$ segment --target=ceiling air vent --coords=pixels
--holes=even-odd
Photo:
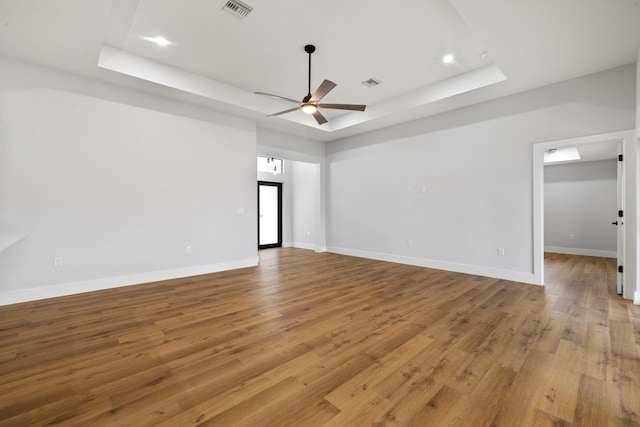
[[[243,23],[253,9],[253,8],[242,2],[238,0],[228,0],[223,7],[222,11],[234,17]]]
[[[375,78],[370,78],[370,79],[363,81],[362,84],[370,88],[378,85],[382,82],[381,81]]]

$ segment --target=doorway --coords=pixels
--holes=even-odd
[[[621,142],[612,140],[546,150],[544,154],[544,244],[545,252],[611,258],[617,258],[619,266],[623,266],[623,230],[624,219],[618,215],[623,212],[622,195],[622,171],[623,161],[617,161],[621,148]],[[622,293],[622,276],[619,272],[617,279],[618,293]]]
[[[534,283],[544,285],[544,205],[543,201],[544,171],[543,155],[545,151],[559,147],[580,146],[608,141],[620,143],[621,150],[630,159],[635,158],[635,150],[631,150],[627,153],[628,143],[633,135],[633,131],[625,131],[606,134],[574,138],[570,139],[537,143],[533,145],[533,175],[534,193],[533,203],[534,207],[533,216],[533,261]],[[619,269],[618,280],[618,291],[623,293],[624,298],[633,298],[628,295],[635,286],[635,265],[627,263],[624,269]],[[630,246],[625,244],[629,239],[629,235],[635,232],[635,227],[625,227],[618,227],[618,242],[622,243],[618,250],[618,260],[623,265],[623,259],[633,259],[635,254],[635,245],[630,253]],[[629,188],[628,174],[634,170],[625,168],[619,169],[618,178],[620,192],[627,196],[634,188]],[[634,214],[635,210],[629,200],[618,198],[619,209],[624,211],[625,216]],[[618,220],[620,225],[625,221],[621,216]],[[630,286],[626,286],[630,277]],[[627,162],[626,166],[634,166]],[[611,222],[616,222],[614,217]]]
[[[282,247],[282,183],[262,181],[258,181],[258,249],[262,249],[278,247]]]

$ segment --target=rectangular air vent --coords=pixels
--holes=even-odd
[[[362,84],[370,88],[378,85],[382,82],[381,81],[375,78],[370,78],[370,79],[363,81]]]
[[[243,23],[253,9],[253,8],[242,2],[238,0],[228,0],[223,7],[222,11],[234,17]]]

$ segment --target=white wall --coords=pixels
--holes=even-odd
[[[635,123],[636,135],[640,141],[640,50],[638,53],[638,58],[636,64],[637,67],[636,72],[636,121]]]
[[[4,235],[26,234],[25,238],[0,252],[0,304],[195,274],[256,264],[256,130],[252,123],[135,92],[0,57],[0,233]],[[63,267],[53,267],[53,257],[63,257]]]
[[[262,155],[268,155],[291,160],[314,163],[324,160],[326,153],[326,148],[325,143],[297,136],[287,134],[259,127],[257,130],[257,135],[258,153]]]
[[[533,283],[532,204],[532,144],[536,142],[629,129],[633,127],[635,118],[635,66],[626,66],[501,99],[330,143],[328,147],[328,200],[329,248],[336,252],[441,268]],[[498,256],[498,248],[504,248],[504,256]]]
[[[545,166],[544,175],[544,243],[546,252],[555,252],[616,258],[617,249],[617,229],[610,223],[617,220],[617,160],[605,160]]]
[[[317,219],[318,208],[317,204],[318,200],[318,178],[317,173],[318,167],[316,164],[300,162],[290,162],[290,165],[293,178],[291,182],[293,207],[292,217],[293,239],[293,247],[317,250]]]

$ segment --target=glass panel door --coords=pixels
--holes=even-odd
[[[260,181],[258,184],[258,245],[259,249],[274,247],[281,247],[282,243],[282,183],[277,183]]]

